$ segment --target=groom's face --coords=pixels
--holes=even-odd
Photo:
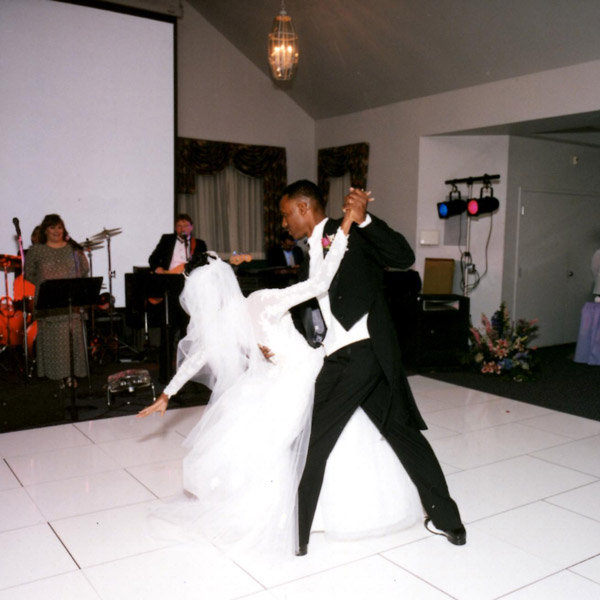
[[[293,238],[297,240],[310,235],[313,229],[308,200],[298,197],[291,199],[285,194],[280,201],[280,210],[282,218],[282,227],[288,231]]]

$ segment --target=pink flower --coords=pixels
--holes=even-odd
[[[331,245],[335,237],[335,233],[334,235],[325,235],[322,239],[321,241],[323,248],[328,249]]]

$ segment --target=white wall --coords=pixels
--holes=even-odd
[[[598,110],[600,106],[600,60],[444,93],[338,117],[316,121],[316,148],[341,145],[363,141],[370,143],[369,184],[377,200],[377,214],[388,220],[390,224],[407,235],[412,244],[416,240],[419,144],[422,136],[463,132],[471,129]]]
[[[444,184],[445,180],[480,176],[484,174],[500,174],[500,180],[492,183],[494,195],[500,202],[500,208],[493,214],[470,219],[470,253],[480,275],[484,274],[486,267],[486,243],[492,227],[487,256],[487,273],[470,295],[471,314],[474,322],[478,322],[480,314],[484,312],[490,316],[498,308],[502,295],[502,281],[506,204],[506,182],[509,140],[507,136],[442,136],[422,138],[419,161],[419,177],[417,216],[417,241],[422,230],[438,230],[440,238],[440,246],[421,246],[417,242],[415,268],[423,274],[424,259],[428,257],[456,259],[455,270],[460,268],[460,251],[456,245],[444,245],[444,229],[446,224],[453,225],[457,223],[439,219],[436,204],[447,198],[451,187]],[[482,183],[474,183],[471,197],[479,197]],[[466,184],[458,184],[463,199],[469,198]],[[463,230],[462,241],[466,245],[466,232]],[[455,289],[453,293],[461,293],[460,289]],[[452,220],[460,219],[455,216]]]
[[[428,172],[427,167],[419,169],[419,160],[439,164],[442,145],[436,143],[421,145],[421,139],[426,136],[464,132],[472,129],[599,110],[600,106],[600,60],[454,91],[316,122],[316,148],[335,146],[364,141],[370,144],[368,184],[376,199],[372,209],[374,213],[387,220],[389,224],[406,235],[410,243],[415,245],[417,234],[434,205],[429,193],[421,192],[421,184],[427,189],[426,179],[438,183],[453,176],[442,171]],[[499,144],[497,152],[481,140],[486,153],[500,164],[486,166],[483,171],[507,174],[506,140],[495,136],[493,144]],[[459,166],[462,173],[477,175],[482,162],[478,154],[465,149],[464,158],[472,157],[473,170],[463,157],[447,157],[450,172]],[[493,288],[486,291],[485,310],[489,311],[500,302],[500,286],[494,281]],[[475,299],[472,314],[477,315],[479,299]],[[502,243],[496,246],[496,252],[503,252]],[[502,267],[493,276],[502,278]],[[496,265],[501,257],[493,256]]]
[[[188,3],[184,3],[184,17],[178,21],[178,135],[190,138],[287,147],[288,181],[316,177],[316,156],[314,138],[315,122],[261,71],[233,46]]]
[[[524,189],[532,191],[557,192],[573,195],[597,195],[600,190],[600,149],[565,143],[518,137],[510,137],[507,190],[506,235],[504,259],[503,280],[504,298],[511,308],[515,291],[516,263],[519,190]],[[560,236],[561,232],[557,230],[556,235]],[[597,228],[600,232],[600,222]]]
[[[2,175],[0,179],[0,253],[18,254],[11,218],[19,217],[25,249],[30,245],[30,234],[47,213],[60,213],[72,238],[80,242],[106,229],[121,228],[123,232],[112,239],[113,292],[118,306],[124,305],[124,274],[131,271],[133,265],[145,264],[155,240],[163,230],[161,221],[172,220],[174,179],[173,141],[174,137],[174,28],[174,24],[95,8],[45,0],[1,0],[0,7],[0,160]],[[108,287],[108,255],[105,247],[93,253],[94,276],[102,275]]]

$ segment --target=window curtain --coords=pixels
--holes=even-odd
[[[333,177],[329,178],[329,190],[326,208],[326,213],[329,218],[341,218],[342,214],[343,201],[345,196],[348,192],[349,187],[351,187],[351,176],[349,172],[345,172],[341,177]]]
[[[230,254],[235,251],[242,253],[250,253],[257,258],[264,258],[264,237],[263,208],[264,196],[262,179],[247,176],[239,172],[232,165],[212,175],[196,175],[196,192],[192,194],[179,194],[177,200],[178,212],[188,213],[194,221],[196,235],[206,241],[208,248],[222,254]]]
[[[232,166],[245,175],[262,179],[263,193],[263,243],[266,248],[276,243],[280,224],[279,207],[280,195],[286,184],[287,170],[285,148],[268,146],[247,145],[185,138],[179,137],[176,144],[176,194],[195,195],[197,182],[201,180],[198,175],[214,174],[222,171],[228,166]]]
[[[330,180],[333,178],[340,178],[349,172],[350,178],[350,185],[357,188],[366,189],[367,185],[367,180],[369,149],[368,143],[359,143],[338,147],[327,148],[318,150],[318,183],[327,201],[329,199],[330,189]]]

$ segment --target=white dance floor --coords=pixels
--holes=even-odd
[[[225,600],[244,598],[255,600],[339,599],[414,600],[545,600],[600,599],[600,423],[432,380],[419,375],[409,379],[430,429],[426,434],[439,458],[468,530],[468,545],[458,548],[424,530],[422,524],[386,537],[344,543],[327,540],[322,534],[313,534],[308,555],[276,566],[253,560],[235,562],[207,543],[179,543],[153,538],[148,529],[147,514],[164,499],[181,491],[182,440],[198,419],[203,407],[169,410],[164,418],[137,419],[130,416],[0,434],[0,600],[118,600],[184,599]]]

